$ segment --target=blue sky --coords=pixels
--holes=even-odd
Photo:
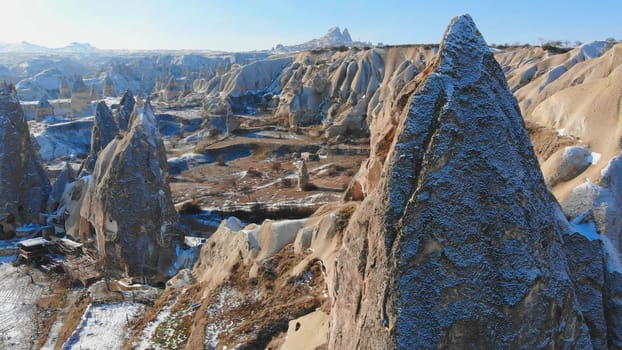
[[[0,32],[0,42],[17,42],[22,40],[51,47],[63,46],[73,41],[88,42],[100,48],[143,49],[190,49],[245,50],[270,48],[277,44],[296,44],[322,35],[332,26],[347,27],[355,40],[393,44],[416,43],[434,43],[439,41],[448,22],[453,16],[469,12],[489,43],[538,43],[540,39],[555,40],[588,41],[612,37],[622,40],[622,0],[582,1],[539,0],[507,1],[494,0],[359,1],[297,0],[231,0],[227,1],[197,0],[105,0],[13,0],[0,2],[0,17],[3,28]]]

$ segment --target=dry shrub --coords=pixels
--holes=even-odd
[[[179,214],[198,214],[202,212],[202,210],[199,204],[198,200],[194,199],[193,200],[183,203],[180,209],[179,210]]]
[[[327,170],[327,174],[330,176],[337,176],[341,174],[345,169],[345,168],[336,164],[332,164]]]
[[[249,168],[247,171],[247,176],[253,178],[261,178],[263,174],[262,173],[262,172],[254,168]]]
[[[217,164],[220,166],[226,166],[226,163],[224,154],[219,154],[216,159]]]
[[[288,178],[282,178],[280,182],[281,186],[285,188],[292,188],[294,185],[292,180]]]
[[[282,167],[281,163],[277,161],[275,161],[271,163],[270,166],[271,171],[276,172],[277,172],[281,171]]]

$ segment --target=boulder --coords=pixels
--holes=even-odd
[[[568,181],[574,178],[580,174],[592,164],[592,153],[589,147],[582,145],[580,146],[571,146],[561,149],[546,160],[542,165],[543,172],[549,175],[545,177],[546,184],[551,188],[560,182]]]

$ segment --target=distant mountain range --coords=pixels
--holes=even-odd
[[[342,30],[338,27],[334,27],[329,29],[325,35],[319,38],[310,40],[304,43],[288,46],[279,44],[271,50],[278,52],[289,52],[309,50],[327,47],[348,46],[353,46],[360,47],[373,45],[369,42],[353,41],[347,27]],[[83,54],[96,53],[102,51],[88,43],[73,42],[63,47],[57,48],[52,48],[31,43],[24,41],[16,43],[4,43],[0,42],[0,53],[33,53],[37,54],[56,53],[76,53]]]
[[[51,48],[34,44],[24,41],[17,43],[0,43],[0,52],[9,53],[15,52],[30,53],[92,53],[100,50],[88,43],[83,43],[73,42],[68,45],[58,48]]]

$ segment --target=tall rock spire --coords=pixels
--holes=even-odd
[[[133,93],[129,90],[126,90],[122,97],[116,114],[115,115],[115,120],[120,130],[128,130],[130,126],[129,124],[130,118],[134,110],[135,105],[135,101]]]
[[[409,86],[411,93],[402,95],[393,106],[400,119],[395,137],[391,141],[379,184],[354,213],[345,232],[343,246],[336,262],[334,301],[331,313],[330,349],[398,348],[403,349],[503,348],[522,349],[557,348],[587,349],[591,347],[588,330],[578,306],[563,254],[560,236],[565,227],[557,204],[545,185],[516,101],[508,87],[501,69],[470,16],[462,15],[452,20],[445,34],[436,59]]]
[[[14,86],[0,82],[0,212],[13,215],[17,220],[18,225],[37,221],[41,212],[45,210],[47,198],[50,190],[50,184],[46,173],[42,166],[36,145],[31,138],[26,120],[21,106],[17,98]]]
[[[118,134],[119,128],[115,122],[113,114],[104,101],[100,101],[96,106],[96,108],[91,138],[91,154],[95,155],[100,151],[105,148],[108,143]]]
[[[123,271],[129,276],[153,282],[164,281],[174,273],[175,245],[180,243],[179,231],[177,214],[173,206],[170,189],[167,180],[168,171],[164,146],[158,131],[156,121],[151,107],[147,102],[143,108],[136,108],[129,131],[123,138],[114,138],[99,154],[81,211],[81,216],[95,229],[98,255],[111,271]]]

